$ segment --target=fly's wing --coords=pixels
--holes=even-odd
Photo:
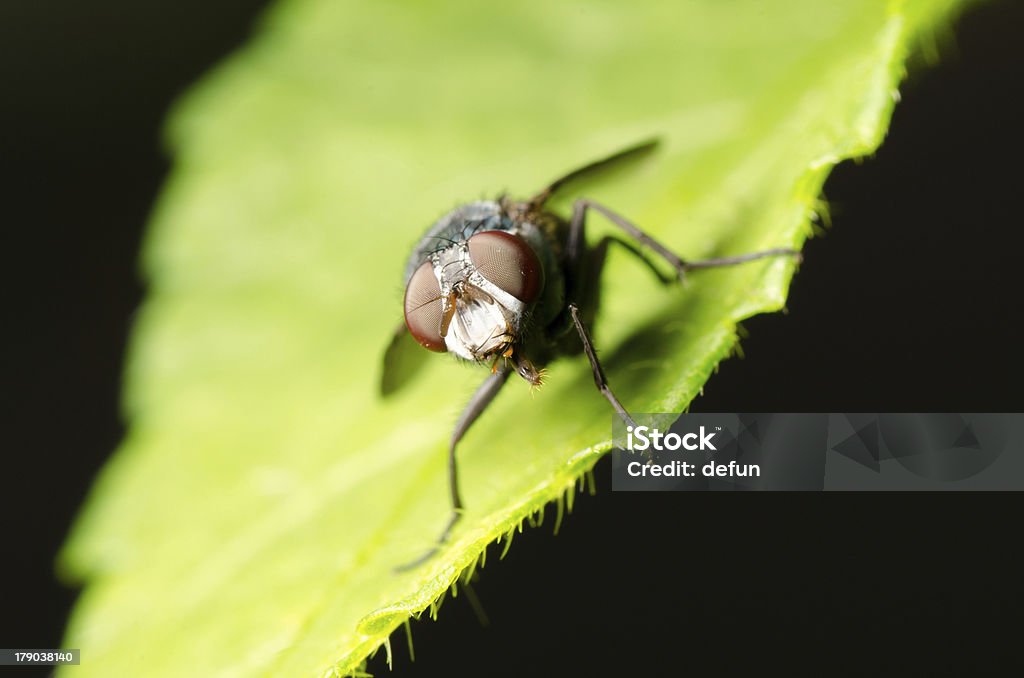
[[[616,166],[623,165],[643,157],[656,149],[660,142],[657,138],[653,138],[622,150],[611,155],[592,162],[576,169],[557,179],[551,183],[529,201],[534,207],[541,207],[546,201],[563,188],[570,185],[608,170]]]
[[[380,389],[381,395],[386,397],[397,391],[407,383],[421,368],[430,353],[415,341],[407,329],[405,323],[401,321],[395,330],[384,355]]]

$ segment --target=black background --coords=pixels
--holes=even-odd
[[[597,495],[581,497],[556,538],[548,525],[519,536],[504,562],[493,558],[474,588],[491,621],[482,627],[463,596],[445,603],[439,621],[414,624],[416,663],[410,663],[401,633],[394,638],[396,673],[403,675],[650,675],[774,668],[820,672],[1020,670],[1019,494],[611,494],[607,460],[597,466]],[[127,0],[8,2],[0,6],[0,188],[4,263],[3,370],[2,577],[0,581],[0,647],[57,647],[74,594],[53,579],[53,557],[92,478],[123,433],[117,403],[123,353],[133,311],[143,297],[134,262],[143,224],[168,166],[157,139],[166,107],[189,83],[244,40],[263,2],[248,1],[138,3]],[[1020,158],[1024,59],[1018,47],[1024,4],[1008,0],[976,6],[962,18],[939,66],[915,74],[903,90],[888,139],[874,159],[839,166],[825,187],[835,222],[827,235],[809,242],[787,312],[748,320],[744,359],[726,361],[693,411],[1022,411]],[[369,668],[386,674],[382,652]]]

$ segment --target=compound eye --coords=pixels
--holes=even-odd
[[[431,351],[440,352],[447,351],[445,340],[441,335],[442,309],[442,298],[439,284],[434,274],[432,264],[428,261],[419,267],[410,279],[406,289],[404,301],[404,312],[406,325],[414,339],[420,344]]]
[[[536,254],[533,250],[521,237],[502,231],[486,231],[473,235],[468,242],[470,257],[478,272],[491,283],[525,303],[530,303],[536,300],[543,286],[543,272]]]

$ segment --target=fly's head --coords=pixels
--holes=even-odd
[[[480,363],[490,363],[494,370],[502,359],[511,359],[519,375],[535,386],[540,384],[541,374],[520,351],[528,317],[544,286],[544,272],[537,255],[524,239],[513,233],[501,230],[489,230],[475,233],[465,240],[451,242],[448,246],[431,253],[408,280],[404,301],[405,322],[410,334],[424,347],[435,352],[450,352],[463,359]]]

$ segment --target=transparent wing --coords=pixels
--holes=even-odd
[[[582,180],[607,171],[618,165],[623,165],[641,158],[655,150],[660,142],[656,137],[622,150],[611,155],[589,163],[570,172],[555,180],[530,200],[530,204],[536,207],[541,207],[550,198],[565,186],[577,184]]]
[[[415,374],[419,371],[430,353],[414,340],[403,322],[397,325],[384,355],[383,360],[380,388],[381,395],[386,397],[396,392],[412,379]]]

